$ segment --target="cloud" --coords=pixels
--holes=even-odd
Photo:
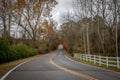
[[[73,8],[72,4],[73,0],[57,0],[58,2],[58,3],[53,9],[51,14],[52,14],[53,21],[54,19],[58,24],[58,26],[62,24],[63,23],[62,19],[63,15],[67,13],[68,11],[72,11],[73,9]]]

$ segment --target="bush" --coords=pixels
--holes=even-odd
[[[8,40],[4,38],[0,38],[0,63],[3,62],[4,62],[8,61],[9,53],[10,52],[9,45],[10,47]]]
[[[47,44],[43,44],[45,45],[41,45],[38,49],[38,53],[41,54],[47,53],[51,51],[49,45]]]
[[[27,46],[23,44],[12,45],[10,46],[8,41],[4,39],[0,38],[0,63],[11,61],[19,59],[24,58],[35,55],[37,54],[37,50],[30,48]]]
[[[11,53],[12,58],[15,59],[19,59],[24,58],[38,54],[36,53],[38,52],[34,49],[29,48],[28,46],[21,44],[16,44],[18,45],[13,45],[10,47]]]

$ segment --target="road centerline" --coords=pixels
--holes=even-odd
[[[81,73],[76,71],[72,70],[69,69],[59,65],[54,62],[53,59],[57,54],[55,54],[51,56],[49,60],[50,63],[58,68],[63,70],[71,74],[84,78],[90,80],[99,80],[97,79],[92,77]]]

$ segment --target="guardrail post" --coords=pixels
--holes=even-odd
[[[106,66],[108,67],[109,66],[108,61],[108,56],[106,56]]]
[[[120,66],[119,61],[119,57],[117,57],[117,67],[119,70]]]

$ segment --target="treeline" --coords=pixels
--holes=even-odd
[[[81,53],[88,54],[92,54],[110,56],[120,56],[120,1],[118,0],[75,0],[73,3],[73,12],[69,12],[62,18],[67,22],[62,25],[61,26],[60,34],[62,38],[63,43],[67,50],[72,54],[76,52]],[[74,15],[71,15],[72,14]]]
[[[54,23],[51,19],[50,22],[46,20],[46,18],[47,16],[50,20],[50,12],[52,8],[56,4],[57,4],[55,0],[0,0],[0,63],[6,62],[23,58],[35,55],[38,53],[45,53],[53,49],[56,49],[53,47],[54,48],[50,47],[54,44],[53,40],[56,40],[57,37],[51,35],[55,35],[56,32],[55,32],[54,28],[56,23]]]

